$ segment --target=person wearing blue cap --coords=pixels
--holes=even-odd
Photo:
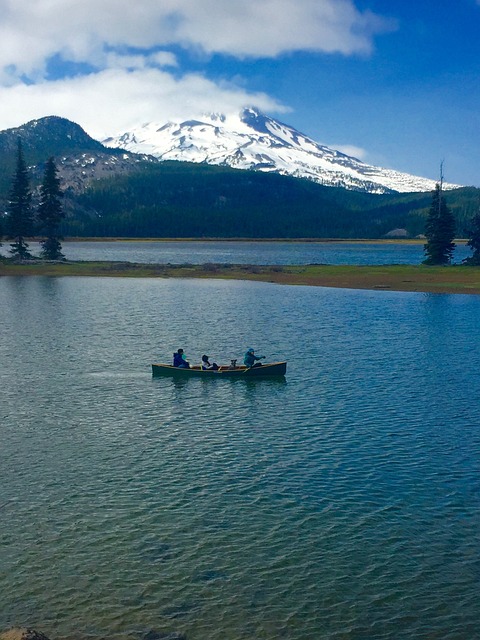
[[[265,359],[265,356],[255,356],[254,353],[254,349],[252,348],[248,348],[245,354],[244,359],[244,364],[249,368],[251,368],[255,366],[261,366],[261,363],[255,362],[262,359]]]

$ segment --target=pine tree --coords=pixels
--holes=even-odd
[[[469,257],[463,260],[464,264],[476,266],[480,266],[480,209],[470,221],[468,233],[469,233],[469,238],[467,242],[467,246],[471,248],[473,252],[472,256]]]
[[[23,154],[21,141],[19,138],[18,143],[16,170],[13,179],[12,186],[7,206],[6,229],[7,237],[15,241],[11,245],[10,253],[15,257],[22,259],[28,259],[32,257],[29,251],[29,246],[25,240],[25,238],[33,234],[33,228],[34,224],[28,173]]]
[[[442,190],[442,181],[436,185],[432,198],[432,201],[425,228],[425,234],[428,242],[424,245],[424,250],[427,257],[422,264],[433,265],[445,265],[450,264],[455,246],[453,240],[455,236],[455,220],[451,210],[447,207]]]
[[[43,181],[40,190],[40,202],[38,210],[38,218],[40,231],[45,235],[45,240],[41,241],[42,249],[42,257],[52,260],[60,260],[65,258],[61,251],[62,247],[60,242],[59,229],[60,224],[65,215],[60,199],[62,194],[56,166],[53,157],[50,157],[46,163]]]

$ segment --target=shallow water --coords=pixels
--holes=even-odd
[[[16,624],[36,627],[55,638],[66,636],[154,639],[169,634],[185,635],[190,640],[271,638],[304,639],[413,638],[470,639],[476,637],[480,612],[478,597],[479,563],[480,434],[478,430],[480,297],[359,291],[220,281],[11,277],[0,279],[0,382],[2,389],[0,416],[0,629]],[[288,359],[286,380],[173,380],[151,377],[150,361],[167,361],[180,345],[193,362],[205,352],[222,363],[252,345],[271,360]]]

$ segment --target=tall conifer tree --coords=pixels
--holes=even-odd
[[[60,241],[59,228],[61,222],[65,215],[60,199],[62,195],[56,164],[53,157],[50,157],[46,163],[43,181],[40,190],[40,202],[38,210],[38,219],[40,230],[45,236],[45,240],[41,241],[42,249],[42,256],[47,259],[54,260],[59,260],[64,258]]]
[[[27,259],[32,257],[29,251],[29,246],[25,238],[33,234],[33,213],[31,203],[31,193],[29,187],[29,180],[28,173],[23,153],[21,141],[19,138],[18,143],[16,170],[13,179],[12,186],[7,206],[6,229],[7,237],[15,241],[11,244],[10,254],[21,259]]]
[[[427,242],[424,246],[426,258],[422,263],[430,265],[445,265],[450,264],[455,246],[453,240],[455,236],[455,220],[451,211],[448,207],[443,196],[441,180],[436,186],[432,197],[432,201],[426,224],[425,231]]]
[[[467,246],[471,248],[473,252],[471,256],[463,260],[464,264],[479,266],[480,264],[480,211],[479,209],[470,222],[469,227],[468,234],[469,232],[469,238],[467,242]]]

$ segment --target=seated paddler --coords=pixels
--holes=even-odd
[[[257,362],[258,361],[262,359],[265,359],[265,356],[256,356],[253,348],[248,348],[245,354],[244,359],[244,363],[246,367],[251,368],[257,366],[261,366],[261,363]]]
[[[173,355],[173,365],[174,367],[183,368],[188,368],[190,367],[189,363],[186,359],[185,357],[184,350],[180,348]]]
[[[202,370],[218,370],[218,366],[216,362],[211,363],[208,356],[204,354],[203,356],[202,354],[202,359],[201,366]]]

